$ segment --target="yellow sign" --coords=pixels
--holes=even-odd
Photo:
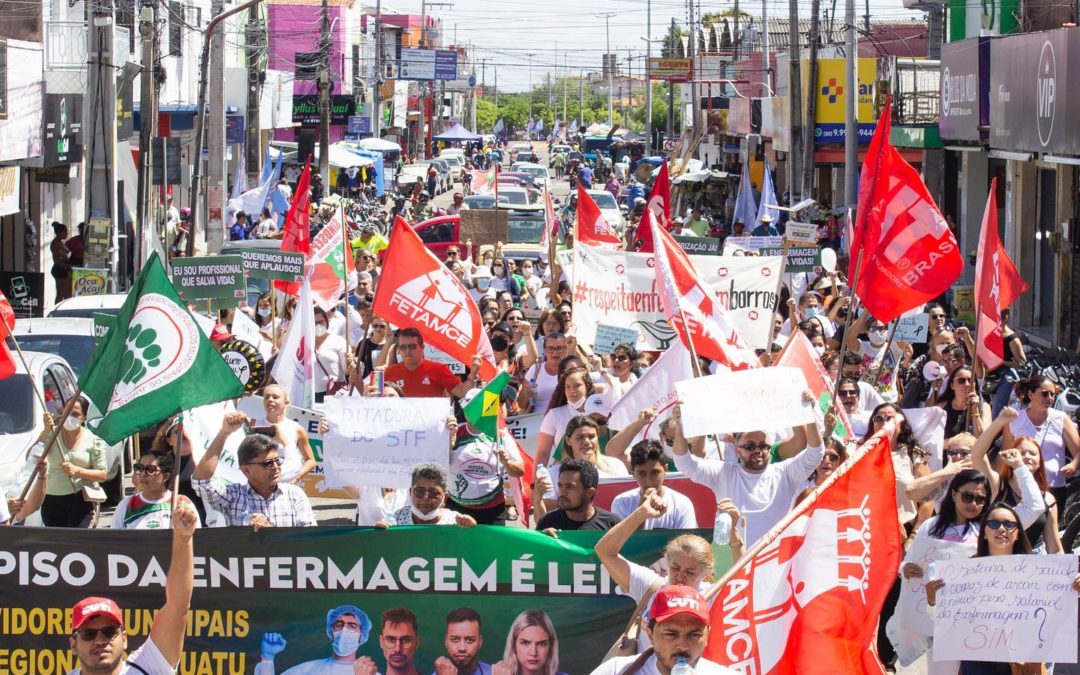
[[[676,58],[650,57],[647,62],[648,70],[648,78],[652,79],[679,82],[689,81],[692,69],[692,60],[687,58]]]
[[[846,80],[844,59],[820,59],[818,65],[815,122],[815,138],[818,143],[842,143],[846,118]],[[857,75],[858,83],[856,111],[859,130],[860,142],[866,143],[872,135],[875,122],[874,109],[874,99],[877,74],[877,61],[871,58],[859,58],[857,64]],[[802,61],[804,94],[809,85],[809,62]]]
[[[102,269],[76,268],[72,268],[73,292],[74,297],[101,295],[107,293],[108,270]]]

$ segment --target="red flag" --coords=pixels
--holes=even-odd
[[[794,334],[774,364],[781,366],[793,366],[799,368],[806,377],[808,387],[817,399],[819,409],[824,413],[833,407],[834,382],[815,351],[810,341],[801,330],[795,330]],[[839,404],[833,410],[839,414],[836,426],[832,429],[825,429],[826,432],[842,440],[852,439],[854,434],[846,412]]]
[[[453,273],[428,250],[411,226],[399,216],[395,220],[373,304],[373,314],[397,326],[418,328],[423,335],[425,342],[466,364],[470,364],[473,356],[479,354],[482,358],[479,374],[482,379],[489,380],[496,375],[494,354],[477,307],[470,295]]]
[[[309,210],[310,186],[310,157],[299,179],[283,228],[282,241],[280,251],[285,252],[310,254],[310,215]],[[293,296],[299,296],[299,283],[276,280],[273,285],[277,290]]]
[[[500,411],[499,422],[499,431],[505,444],[512,444],[516,447],[524,465],[524,474],[519,477],[513,477],[510,482],[511,492],[521,522],[527,523],[532,506],[532,492],[531,487],[535,480],[535,459],[526,452],[505,426],[505,418]]]
[[[653,252],[655,248],[654,238],[651,227],[652,222],[656,221],[666,232],[671,230],[670,214],[670,185],[667,161],[665,160],[650,192],[644,213],[638,227],[635,235],[639,243],[637,252]]]
[[[6,327],[2,335],[0,335],[0,379],[4,379],[14,374],[16,367],[14,359],[7,345],[7,337],[12,335],[15,325],[15,316],[14,311],[6,297],[2,291],[0,291],[0,320]]]
[[[667,314],[666,318],[676,330],[682,341],[692,352],[718,362],[733,370],[756,367],[760,365],[753,349],[749,346],[727,318],[720,306],[715,293],[708,284],[702,281],[683,250],[670,234],[654,219],[650,222],[652,238],[656,245],[654,267],[657,285]]]
[[[602,246],[606,244],[618,245],[622,243],[602,214],[599,208],[592,197],[579,182],[577,188],[578,195],[577,206],[576,234],[575,241],[594,246]]]
[[[977,324],[977,355],[989,369],[997,368],[1007,359],[1004,349],[1000,318],[1001,311],[1013,303],[1020,295],[1028,290],[1028,286],[1018,272],[1001,243],[997,229],[996,178],[992,180],[981,228],[975,275],[975,294],[978,311]]]
[[[856,222],[850,256],[853,265],[858,264],[856,293],[873,316],[883,322],[892,321],[905,312],[929,301],[943,293],[962,274],[963,262],[957,242],[919,175],[900,155],[889,141],[891,100],[882,111],[862,169]]]
[[[882,605],[895,580],[902,554],[889,438],[880,433],[862,447],[766,536],[767,543],[727,579],[711,607],[711,629],[704,657],[742,672],[775,675],[824,675],[884,672],[872,646]]]

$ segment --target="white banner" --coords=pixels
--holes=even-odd
[[[671,346],[613,406],[609,419],[609,429],[624,429],[636,420],[642,410],[652,407],[658,412],[654,421],[641,430],[632,443],[648,438],[659,439],[661,423],[669,417],[674,406],[678,400],[676,382],[694,378],[690,354],[680,341],[674,341]]]
[[[1077,556],[1033,554],[985,557],[950,561],[937,564],[938,576],[946,582],[937,595],[937,617],[934,623],[934,655],[937,660],[955,660],[1001,662],[1044,662],[1077,663],[1077,594],[1071,587],[1077,568]]]
[[[221,428],[224,414],[238,410],[231,401],[207,405],[183,412],[183,428],[192,448],[191,461],[196,465],[200,461]],[[245,432],[240,428],[226,439],[214,477],[226,483],[247,483],[247,479],[240,469],[236,451],[245,436]],[[260,403],[260,417],[262,411]]]
[[[595,341],[596,325],[601,324],[632,328],[639,330],[638,349],[665,350],[675,340],[676,334],[665,319],[663,302],[656,286],[653,254],[603,250],[577,243],[574,248],[573,282],[574,318],[577,338],[581,344],[590,345]],[[777,302],[776,289],[781,259],[777,257],[731,257],[690,255],[690,260],[703,279],[715,291],[721,306],[748,343],[761,348],[768,340],[771,318]]]
[[[444,398],[390,398],[328,397],[323,404],[330,429],[324,438],[323,462],[327,485],[334,487],[349,485],[404,488],[409,488],[413,468],[420,464],[431,462],[447,468],[449,457],[449,434],[445,419],[453,414],[449,400]]]
[[[510,434],[519,444],[522,449],[532,457],[536,456],[539,430],[545,413],[535,413],[526,415],[513,416],[506,419],[506,426]]]
[[[971,558],[975,552],[975,545],[949,541],[928,537],[917,537],[913,542],[906,556],[905,560],[920,566],[924,571],[924,576],[907,579],[901,578],[901,589],[897,609],[900,625],[905,630],[927,637],[933,634],[933,621],[928,613],[925,586],[930,580],[927,570],[932,561],[939,567],[943,561]]]
[[[679,398],[682,402],[682,418],[685,436],[689,438],[719,432],[773,431],[814,422],[814,405],[803,401],[802,394],[807,388],[806,377],[800,369],[788,365],[726,372],[678,382],[676,386]],[[724,401],[738,401],[738,405],[717,405]]]

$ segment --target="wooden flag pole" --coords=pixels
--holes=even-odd
[[[170,513],[174,514],[178,504],[180,472],[181,452],[183,440],[183,411],[177,417],[175,424],[176,428],[176,438],[173,453],[174,462],[173,465],[172,488],[170,503]]]

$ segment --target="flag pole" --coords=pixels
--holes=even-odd
[[[680,304],[679,309],[679,313],[686,335],[686,341],[691,355],[692,363],[692,370],[695,379],[703,376],[696,351],[684,311]],[[723,453],[718,437],[715,435],[710,435],[714,442],[718,455],[722,457]],[[689,440],[687,444],[689,449]]]
[[[347,261],[343,261],[343,266],[342,270],[344,274],[345,297],[346,297],[344,310],[345,322],[345,332],[346,352],[351,351],[351,344],[350,340],[351,334],[349,314],[350,308],[348,300],[349,291],[348,284]],[[344,208],[344,200],[340,200],[338,208],[341,218],[340,223],[343,245],[343,252],[346,257],[351,253]],[[357,271],[357,283],[359,273]]]
[[[180,472],[181,453],[183,438],[183,410],[177,415],[176,428],[176,439],[173,451],[173,462],[172,491],[170,501],[170,513],[174,514],[178,503]],[[172,523],[171,516],[169,521]]]
[[[860,249],[856,262],[854,273],[850,281],[849,290],[851,300],[848,307],[844,325],[844,337],[846,338],[851,326],[853,317],[857,310],[856,300],[857,300],[855,293],[863,259],[863,250]],[[841,376],[836,378],[834,383],[833,398],[833,402],[838,400],[838,392],[842,375],[843,357],[847,350],[845,346],[841,343],[840,353],[841,359],[840,366]]]
[[[64,407],[41,456],[36,466],[45,463],[63,428],[64,422],[70,414],[71,410],[82,394],[82,388],[77,388],[75,392],[68,400]],[[19,501],[25,500],[38,475],[38,471],[36,467],[20,494]],[[66,453],[62,447],[57,446],[64,462],[69,461]],[[75,486],[73,478],[69,476],[69,480],[74,490]]]
[[[787,263],[790,245],[788,238],[785,235],[782,240],[782,252],[780,268],[778,272],[776,295],[777,308],[774,312],[779,310],[781,296],[784,283],[784,273]],[[769,339],[764,348],[768,353],[773,342],[776,338],[775,321],[770,321]],[[792,333],[797,329],[793,317],[789,317],[789,322]]]

